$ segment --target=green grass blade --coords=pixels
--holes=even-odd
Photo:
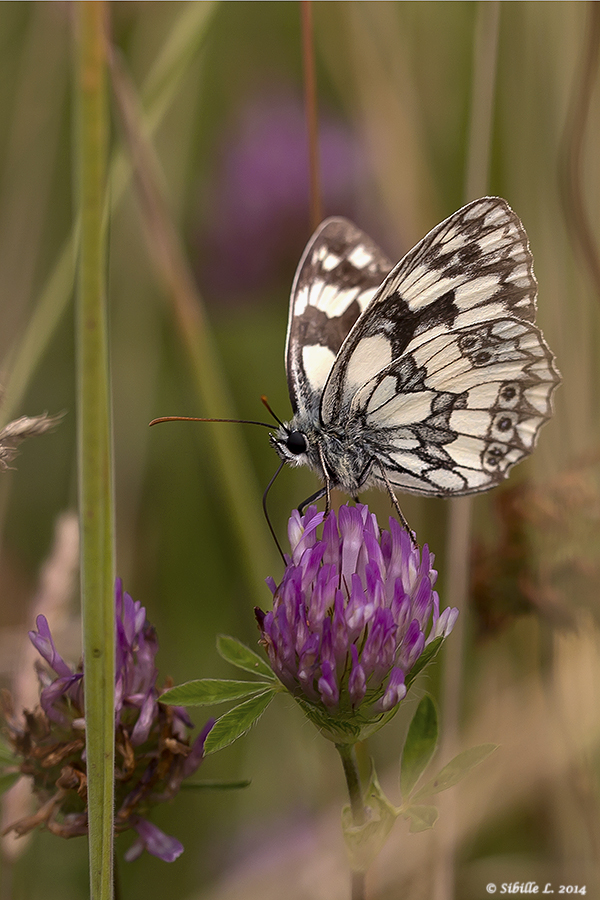
[[[17,415],[30,381],[51,341],[71,299],[74,286],[76,257],[78,245],[79,219],[66,240],[40,293],[22,337],[5,364],[8,373],[0,416],[0,427]],[[157,129],[175,96],[207,32],[216,3],[184,3],[182,10],[164,44],[142,88],[142,100],[147,118],[147,123],[151,133]],[[111,161],[109,180],[111,184],[110,208],[113,212],[123,196],[131,175],[131,169],[123,151],[116,151]]]
[[[113,91],[130,154],[134,163],[136,184],[150,253],[158,277],[162,281],[180,339],[185,351],[203,415],[213,418],[222,417],[235,420],[235,412],[228,392],[227,381],[218,356],[202,298],[162,187],[164,180],[159,160],[147,135],[142,108],[129,75],[118,54],[112,54],[110,69]],[[231,422],[226,427],[207,428],[212,453],[211,468],[219,477],[224,503],[229,507],[229,520],[257,603],[261,603],[264,595],[264,574],[276,564],[275,553],[262,521],[260,494],[245,448],[245,439],[240,425]]]
[[[1,795],[10,789],[21,777],[21,772],[14,772],[12,773],[4,773],[0,774],[0,795]]]
[[[93,900],[111,900],[113,893],[114,720],[115,649],[113,503],[106,291],[106,235],[105,220],[109,126],[106,83],[105,3],[79,1],[76,8],[76,69],[75,73],[76,111],[75,151],[77,178],[77,204],[82,225],[77,284],[76,315],[79,498],[81,541],[81,571],[88,796],[90,895]]]

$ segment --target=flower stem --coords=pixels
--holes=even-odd
[[[354,825],[363,825],[366,819],[366,810],[364,805],[354,745],[336,744],[339,753],[341,758],[348,789],[351,809]]]
[[[355,826],[363,825],[366,820],[366,811],[354,745],[335,744],[341,758],[347,785],[353,822]],[[365,873],[361,871],[353,871],[351,879],[351,900],[365,900],[366,894]]]

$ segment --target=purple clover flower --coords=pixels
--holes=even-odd
[[[365,505],[344,506],[326,516],[311,506],[303,517],[295,510],[288,525],[291,552],[281,584],[267,580],[273,594],[273,610],[265,614],[258,609],[257,617],[271,665],[278,678],[331,740],[350,743],[367,736],[391,716],[407,692],[407,679],[432,642],[450,634],[459,610],[447,607],[440,615],[438,593],[433,589],[438,573],[432,568],[434,559],[426,544],[420,552],[407,532],[391,517],[389,531],[380,531],[376,518]]]
[[[154,628],[147,622],[145,608],[125,593],[119,578],[116,583],[115,757],[115,832],[134,829],[138,836],[125,855],[126,860],[136,859],[144,849],[165,861],[174,861],[184,849],[177,839],[167,835],[145,818],[151,807],[176,795],[184,779],[196,771],[204,757],[204,742],[215,720],[209,720],[190,746],[188,731],[193,725],[184,708],[160,703],[161,690],[157,686],[157,670],[154,662],[158,644]],[[29,633],[30,640],[53,672],[39,665],[40,705],[32,712],[24,711],[22,718],[15,715],[9,698],[4,698],[4,715],[12,748],[21,761],[20,772],[33,777],[34,792],[40,803],[38,811],[15,822],[7,829],[22,835],[39,825],[65,838],[87,833],[87,788],[85,755],[84,666],[72,669],[57,651],[46,618],[41,615],[36,620],[37,630]]]

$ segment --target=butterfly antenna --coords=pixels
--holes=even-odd
[[[277,537],[269,516],[267,508],[267,496],[274,482],[280,473],[285,463],[283,460],[270,480],[263,494],[262,502],[265,518],[274,541],[285,566],[286,562],[286,559]]]
[[[214,422],[221,423],[250,424],[257,425],[269,428],[272,428],[272,424],[254,420],[247,420],[224,418],[211,418],[180,416],[166,416],[153,419],[149,424],[149,426],[165,422],[178,421]]]
[[[277,423],[289,433],[289,430],[286,426],[281,420],[274,412],[271,407],[265,395],[261,395],[261,401],[267,410]]]

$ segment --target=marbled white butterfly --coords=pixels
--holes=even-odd
[[[511,467],[532,452],[541,426],[552,416],[552,394],[560,380],[553,356],[535,322],[537,287],[527,235],[518,217],[502,198],[487,197],[468,204],[436,227],[394,267],[370,238],[344,218],[331,218],[322,223],[305,249],[292,286],[285,358],[293,418],[269,437],[281,459],[293,465],[307,465],[323,479],[325,486],[309,500],[318,499],[335,487],[354,497],[369,486],[387,488],[397,507],[394,490],[439,497],[456,496],[487,490],[506,477]]]

